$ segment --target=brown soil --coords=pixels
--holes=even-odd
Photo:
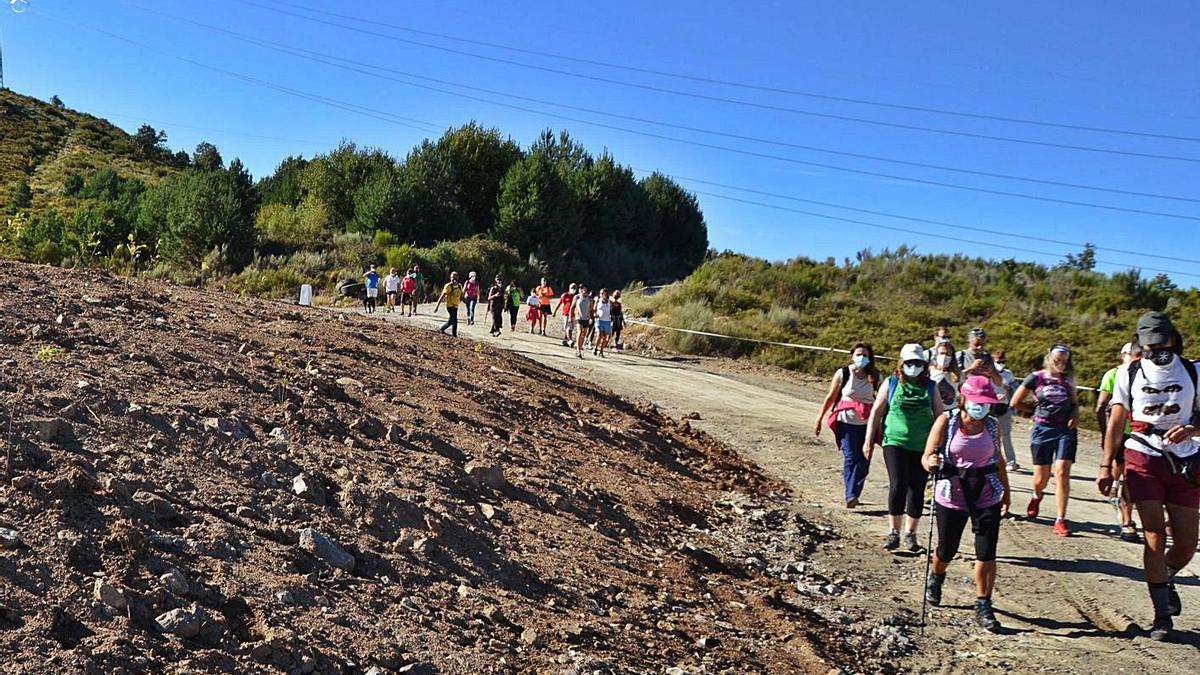
[[[0,262],[0,391],[12,424],[13,475],[0,489],[0,527],[13,529],[20,540],[0,547],[0,662],[5,672],[298,672],[597,673],[620,672],[806,672],[895,670],[895,659],[911,648],[910,613],[838,607],[842,594],[868,592],[854,574],[809,559],[834,546],[831,528],[799,517],[781,485],[692,424],[502,349],[359,317],[90,273]]]

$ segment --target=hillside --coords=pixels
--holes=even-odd
[[[494,244],[481,274],[502,273],[527,287],[548,274],[559,287],[583,278],[595,286],[619,287],[636,280],[664,280],[686,275],[702,261],[708,248],[707,226],[696,197],[658,172],[641,178],[605,151],[595,155],[564,131],[545,130],[525,149],[496,129],[472,121],[423,141],[402,155],[392,148],[363,147],[349,141],[317,156],[286,155],[271,174],[254,178],[237,156],[225,157],[217,146],[201,141],[192,153],[168,150],[166,133],[143,123],[132,136],[97,118],[5,91],[0,96],[0,255],[30,262],[102,268],[127,275],[147,275],[193,285],[220,285],[246,271],[233,287],[250,294],[278,297],[294,294],[299,282],[327,290],[346,276],[359,277],[369,264],[405,267],[418,263],[444,280],[448,258],[436,246],[482,239]]]
[[[1074,349],[1079,383],[1095,387],[1104,371],[1116,364],[1121,345],[1131,339],[1138,315],[1150,309],[1171,312],[1184,335],[1200,340],[1200,291],[1177,288],[1166,276],[1145,277],[1136,270],[1107,275],[1090,270],[1088,250],[1055,267],[1011,260],[996,261],[959,255],[924,255],[903,247],[896,252],[862,252],[856,261],[815,261],[801,257],[779,264],[729,252],[709,259],[689,276],[648,298],[635,288],[626,294],[626,306],[659,324],[766,340],[849,349],[857,341],[872,343],[879,354],[896,354],[907,341],[929,345],[936,326],[947,324],[957,348],[964,347],[968,329],[980,325],[989,332],[989,347],[1006,349],[1011,370],[1024,374],[1040,367],[1045,350],[1060,341]],[[826,377],[845,361],[845,356],[701,336],[674,333],[653,335],[671,349],[689,353],[740,356]]]
[[[805,559],[830,533],[792,514],[777,487],[720,443],[654,410],[493,347],[366,319],[169,285],[0,262],[5,351],[0,377],[6,410],[13,414],[13,476],[0,490],[0,657],[7,672],[494,672],[664,672],[826,672],[833,666],[885,668],[892,649],[829,620],[834,596],[796,594],[796,584],[829,584]]]
[[[134,138],[106,120],[0,88],[0,202],[5,203],[20,179],[26,178],[33,192],[33,209],[53,208],[69,216],[78,205],[78,199],[67,194],[66,182],[69,175],[85,176],[101,168],[112,169],[123,178],[136,178],[150,183],[174,171],[164,157],[139,158]]]

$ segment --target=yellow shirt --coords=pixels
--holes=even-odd
[[[445,303],[448,308],[458,308],[462,297],[463,289],[461,285],[457,283],[448,283],[444,286],[443,293],[446,299]]]

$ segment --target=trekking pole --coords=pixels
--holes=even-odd
[[[935,525],[936,503],[935,498],[938,480],[940,480],[941,458],[939,453],[937,467],[934,472],[933,488],[930,494],[930,502],[927,545],[926,550],[926,564],[923,584],[920,590],[922,598],[922,608],[920,634],[923,638],[925,632],[928,600],[927,591],[931,570],[933,531]]]

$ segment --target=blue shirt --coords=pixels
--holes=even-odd
[[[367,288],[377,288],[380,278],[376,271],[369,271],[365,276],[367,283]]]

